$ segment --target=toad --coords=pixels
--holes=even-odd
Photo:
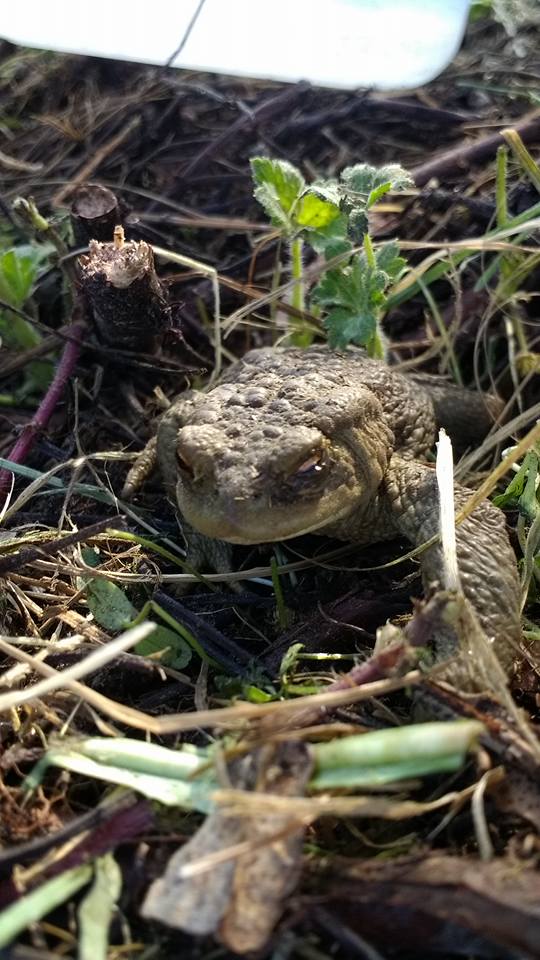
[[[402,535],[416,547],[438,533],[439,516],[438,493],[434,468],[423,461],[433,446],[438,426],[443,426],[462,446],[489,429],[494,401],[433,378],[401,374],[357,348],[335,353],[323,345],[306,348],[266,348],[253,350],[227,369],[218,384],[205,393],[190,390],[179,397],[160,423],[157,442],[158,459],[170,495],[185,522],[205,537],[237,544],[256,544],[316,533],[365,545]],[[510,668],[520,635],[520,591],[515,558],[509,542],[502,512],[486,500],[457,527],[457,554],[462,587],[505,669]],[[425,585],[441,580],[443,571],[441,547],[434,544],[420,556]],[[457,484],[454,498],[459,509],[471,492]]]

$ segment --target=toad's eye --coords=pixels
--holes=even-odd
[[[178,468],[184,473],[193,478],[194,474],[192,465],[184,458],[181,452],[177,448],[176,453],[176,459]]]
[[[322,471],[325,465],[324,459],[322,451],[318,451],[299,465],[294,472],[293,477],[300,480],[313,478]]]

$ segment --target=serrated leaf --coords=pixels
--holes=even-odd
[[[325,199],[311,190],[307,190],[300,199],[294,212],[294,220],[301,227],[322,231],[340,216],[340,211],[337,205]]]
[[[283,209],[288,212],[296,201],[305,186],[304,178],[298,170],[287,161],[262,157],[254,157],[250,161],[254,181],[257,185],[270,184],[274,186]]]
[[[393,241],[372,252],[369,262],[365,252],[355,256],[349,267],[332,269],[325,273],[312,293],[312,299],[328,309],[328,315],[323,321],[329,335],[329,342],[332,347],[343,347],[352,342],[365,347],[372,352],[377,340],[377,325],[386,301],[385,291],[392,279],[393,271],[400,272],[404,263],[398,255],[398,245]]]
[[[351,268],[347,268],[340,270],[336,268],[326,271],[313,291],[312,296],[315,301],[324,306],[340,305],[354,307],[356,296],[356,288],[353,280],[351,276]]]
[[[397,191],[405,189],[414,185],[410,176],[400,165],[392,164],[377,168],[367,164],[357,164],[342,171],[341,177],[344,196],[342,204],[349,216],[349,225],[351,236],[359,241],[368,231],[367,211],[390,190]]]
[[[352,250],[352,244],[348,237],[348,229],[347,218],[345,214],[340,212],[338,216],[327,225],[324,229],[314,230],[310,230],[308,237],[309,244],[317,253],[322,254],[328,260],[340,254],[348,252]]]
[[[158,626],[154,631],[135,646],[134,652],[142,656],[155,656],[161,653],[159,657],[159,662],[179,670],[185,668],[189,663],[192,657],[192,650],[188,643],[174,631],[166,627]]]
[[[254,196],[264,209],[270,220],[273,226],[278,227],[286,233],[292,232],[292,222],[287,213],[285,213],[276,194],[275,189],[272,185],[263,184],[255,189]]]
[[[406,260],[399,255],[399,245],[396,241],[391,241],[378,248],[376,256],[378,267],[386,273],[389,280],[396,280],[401,274],[407,265]]]
[[[313,182],[308,189],[335,206],[339,207],[342,195],[342,189],[340,185],[334,178],[330,180],[318,180]]]
[[[349,190],[367,197],[374,187],[377,168],[365,163],[361,163],[345,168],[340,175],[340,179],[346,187]],[[385,182],[384,180],[379,182]]]
[[[342,349],[353,343],[365,346],[371,341],[376,330],[376,315],[372,312],[354,311],[344,307],[334,307],[328,314],[324,320],[324,326],[328,333],[328,339],[330,346],[334,349]]]
[[[298,170],[291,164],[286,161],[273,159],[265,157],[255,157],[250,160],[253,179],[256,185],[254,193],[255,197],[265,210],[274,225],[290,233],[292,226],[291,211],[305,187],[304,179]]]
[[[326,242],[322,251],[326,259],[330,260],[335,257],[343,254],[350,253],[353,248],[353,244],[349,239],[340,237],[328,237]]]
[[[341,179],[348,190],[368,197],[372,192],[385,185],[390,184],[389,189],[396,191],[406,189],[414,186],[413,180],[408,172],[398,164],[390,164],[379,167],[361,163],[344,169],[341,174]]]
[[[349,233],[355,244],[361,244],[365,235],[369,233],[369,222],[365,205],[355,208],[348,207],[349,213],[348,221],[349,223]]]

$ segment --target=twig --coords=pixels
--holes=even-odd
[[[56,350],[58,337],[56,333],[47,337],[33,347],[27,349],[6,361],[0,368],[0,377],[6,377],[16,372],[34,360]],[[70,327],[64,327],[61,332],[66,332]]]
[[[95,151],[91,157],[81,168],[74,178],[68,183],[63,186],[53,197],[51,202],[53,207],[60,206],[73,191],[76,188],[89,178],[105,159],[116,150],[141,123],[141,117],[138,115],[129,120],[127,124],[120,130],[118,134],[105,143],[102,147]]]
[[[171,67],[182,51],[199,17],[206,0],[200,0],[191,18],[177,47],[165,63],[165,67]]]
[[[33,199],[20,196],[13,201],[13,210],[38,239],[47,238],[55,249],[58,256],[58,264],[66,279],[69,291],[77,284],[77,269],[69,254],[66,242],[59,231],[50,220],[43,216]]]
[[[442,179],[453,173],[461,173],[471,165],[477,163],[481,163],[494,157],[499,146],[504,145],[505,141],[502,131],[472,143],[462,144],[458,147],[441,154],[411,170],[411,174],[418,188],[424,185],[433,178]],[[513,127],[524,142],[532,142],[540,133],[540,111],[536,110]]]
[[[0,650],[17,661],[30,664],[35,672],[47,678],[24,690],[0,694],[0,711],[8,711],[24,702],[28,702],[59,689],[67,689],[84,701],[116,721],[157,735],[180,732],[200,728],[242,724],[251,720],[257,721],[270,714],[279,718],[292,717],[304,711],[306,706],[332,708],[381,696],[422,682],[422,674],[416,669],[400,677],[386,679],[359,687],[312,695],[293,700],[259,704],[240,702],[231,707],[195,711],[156,717],[113,700],[79,682],[76,678],[88,675],[148,635],[156,627],[153,623],[147,622],[131,629],[75,665],[60,672],[0,637]]]
[[[277,95],[266,100],[251,112],[242,116],[219,136],[208,144],[188,165],[182,175],[183,179],[190,178],[203,161],[207,162],[218,151],[222,154],[224,144],[230,140],[235,140],[243,129],[268,121],[276,113],[300,99],[311,86],[307,83],[300,83],[288,87]]]
[[[32,163],[12,157],[3,151],[0,151],[0,166],[1,166],[8,170],[14,170],[20,172],[37,173],[44,169],[44,164],[40,162],[38,163]]]
[[[84,699],[92,704],[92,697],[96,692],[86,688],[78,682],[78,678],[88,675],[106,666],[119,654],[138,644],[156,629],[156,624],[148,621],[135,627],[130,628],[110,642],[94,650],[87,657],[62,671],[57,671],[26,652],[18,649],[8,642],[5,638],[0,636],[0,650],[5,654],[20,662],[31,664],[38,673],[44,674],[47,679],[40,681],[33,686],[22,690],[11,691],[0,695],[0,711],[9,710],[22,704],[50,694],[60,689],[82,690]],[[127,715],[134,713],[138,716],[146,716],[139,712],[118,704],[120,714],[127,709]],[[108,699],[97,694],[99,704],[102,700],[111,703]]]
[[[340,107],[333,104],[329,107],[310,113],[305,113],[297,119],[295,118],[285,125],[281,131],[282,135],[298,136],[314,130],[321,130],[328,124],[342,123],[350,118],[358,122],[364,119],[366,114],[371,119],[379,119],[378,114],[398,115],[402,122],[427,122],[433,125],[438,124],[443,126],[471,124],[477,117],[404,100],[399,98],[394,100],[386,98],[371,97],[367,91],[365,94],[357,94]]]
[[[112,520],[107,518],[72,533],[54,539],[36,546],[25,548],[0,558],[0,576],[10,573],[45,555],[51,555],[57,551],[94,537],[106,531],[111,526]],[[122,516],[113,519],[122,521]]]
[[[16,864],[23,864],[37,860],[54,847],[58,847],[73,838],[82,835],[108,821],[117,813],[132,808],[140,802],[134,793],[125,793],[121,795],[107,795],[99,806],[91,809],[62,825],[54,832],[43,836],[39,835],[26,842],[2,849],[0,853],[0,875],[5,874]]]

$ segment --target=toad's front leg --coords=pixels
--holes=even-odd
[[[484,501],[456,527],[458,565],[463,592],[474,608],[481,624],[504,670],[508,673],[519,654],[518,644],[521,638],[520,615],[520,586],[515,557],[506,532],[504,514],[489,501]],[[386,503],[399,532],[415,545],[420,545],[439,533],[439,496],[435,470],[421,463],[392,456],[384,483]],[[439,543],[424,551],[421,558],[423,579],[426,586],[435,582],[444,583],[444,571],[442,550]],[[471,491],[456,484],[455,501],[457,509],[461,508],[471,496]]]

